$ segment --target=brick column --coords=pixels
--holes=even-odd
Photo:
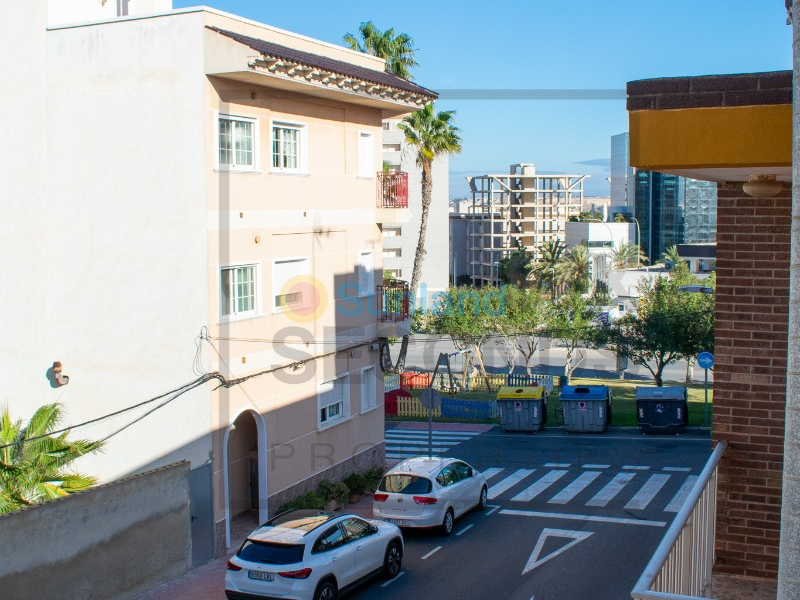
[[[720,184],[718,193],[716,320],[713,439],[731,442],[720,468],[716,546],[717,556],[715,572],[771,578],[777,578],[780,528],[787,356],[791,209],[791,189],[787,189],[775,198],[759,199],[744,195],[741,183]]]

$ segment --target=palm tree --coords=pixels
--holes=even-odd
[[[640,246],[633,244],[623,244],[612,250],[612,261],[614,268],[619,270],[624,269],[637,267],[642,263],[647,261],[646,255],[642,252]]]
[[[425,243],[429,212],[432,196],[432,168],[434,160],[439,156],[460,153],[462,148],[458,128],[451,123],[455,110],[436,112],[432,102],[420,110],[405,117],[397,127],[405,134],[405,140],[409,147],[416,149],[416,163],[422,170],[421,185],[422,199],[420,229],[414,260],[410,290],[412,294],[417,294],[421,277],[422,268],[426,252]],[[404,369],[409,337],[404,335],[396,365],[391,369],[398,373]]]
[[[584,245],[580,245],[574,247],[565,253],[557,264],[555,273],[557,283],[565,285],[574,290],[581,293],[585,293],[588,289],[591,276],[591,259],[589,253],[588,247]]]
[[[664,252],[662,256],[665,262],[670,262],[673,266],[678,264],[683,261],[683,260],[678,251],[677,245],[673,245]]]
[[[531,258],[530,253],[523,248],[519,248],[498,262],[498,277],[503,283],[512,284],[523,289],[528,279],[529,264]]]
[[[404,33],[395,35],[393,27],[383,32],[375,26],[371,21],[360,23],[359,30],[360,40],[349,32],[342,38],[351,49],[382,58],[386,61],[385,71],[408,80],[413,80],[409,69],[419,65],[416,61],[412,38]]]
[[[42,405],[23,428],[22,420],[13,422],[6,407],[0,416],[0,492],[0,513],[7,513],[29,505],[64,496],[88,488],[96,482],[96,478],[68,469],[69,464],[77,458],[101,450],[102,442],[83,440],[67,441],[68,430],[55,433],[63,415],[60,403]]]
[[[558,239],[551,239],[546,242],[537,248],[538,258],[529,263],[529,277],[536,281],[540,287],[549,286],[554,286],[555,282],[555,271],[564,251],[565,247],[564,243]]]

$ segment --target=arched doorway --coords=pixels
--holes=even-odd
[[[224,448],[225,452],[225,467],[227,546],[248,533],[267,518],[266,457],[266,438],[264,422],[261,416],[253,411],[248,410],[241,413],[236,417],[227,432]]]

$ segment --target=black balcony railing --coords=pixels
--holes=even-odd
[[[409,318],[409,287],[407,282],[403,281],[394,281],[394,282],[378,285],[376,297],[377,305],[377,317],[379,322],[398,322],[403,321]]]
[[[408,208],[408,174],[405,172],[398,172],[391,170],[386,172],[382,171],[377,173],[377,204],[378,208]]]

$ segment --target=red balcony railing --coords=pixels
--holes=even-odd
[[[380,208],[408,208],[408,174],[404,172],[391,171],[377,173],[377,206]]]
[[[379,322],[398,322],[403,321],[409,318],[409,287],[407,282],[401,281],[396,281],[391,283],[377,286],[376,303],[377,301],[377,317]]]

